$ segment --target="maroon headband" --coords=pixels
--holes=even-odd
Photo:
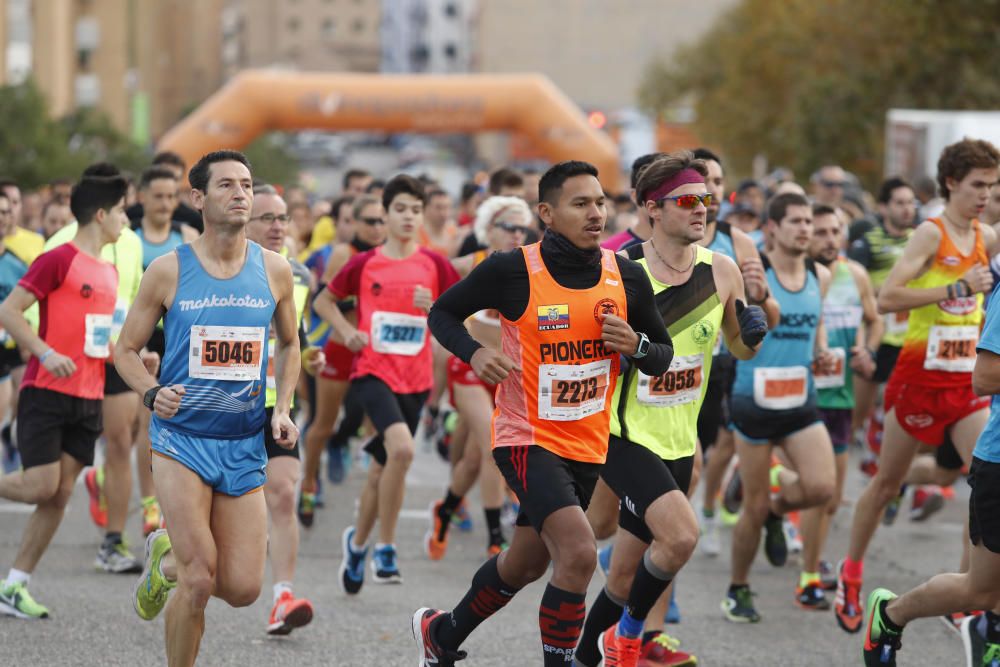
[[[684,169],[662,184],[651,193],[644,198],[648,201],[652,201],[657,202],[661,199],[680,186],[693,183],[705,184],[705,177],[694,169],[689,167]]]

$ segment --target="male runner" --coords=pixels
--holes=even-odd
[[[116,369],[153,413],[150,423],[156,490],[170,533],[159,529],[147,536],[145,568],[131,596],[139,618],[150,621],[162,610],[173,587],[177,589],[166,615],[166,652],[169,665],[193,665],[198,654],[208,600],[213,595],[236,607],[252,604],[260,593],[267,543],[266,506],[261,490],[265,481],[266,454],[263,430],[270,429],[277,444],[291,449],[297,438],[297,430],[288,413],[300,366],[291,268],[284,258],[246,240],[245,230],[253,202],[251,171],[246,157],[236,151],[218,151],[204,155],[189,173],[192,204],[202,212],[206,232],[199,239],[155,260],[146,271],[116,347]],[[166,347],[159,383],[143,366],[138,354],[161,316],[164,320]],[[275,340],[276,405],[270,423],[265,419],[264,394],[269,356],[267,342],[273,321]]]
[[[0,181],[0,191],[6,195],[11,204],[14,225],[5,238],[6,248],[17,256],[28,266],[43,252],[44,239],[39,233],[25,227],[25,222],[22,212],[22,201],[20,188],[16,182],[4,179]]]
[[[452,216],[452,206],[451,197],[443,190],[435,188],[427,194],[427,204],[424,214],[424,225],[421,229],[419,240],[421,246],[447,257],[452,257],[457,250],[458,236],[458,228]]]
[[[426,196],[421,182],[409,176],[399,175],[388,182],[383,193],[387,237],[384,245],[354,256],[315,299],[315,311],[330,324],[346,346],[358,355],[351,372],[350,390],[379,433],[364,447],[373,459],[361,497],[356,524],[345,529],[342,538],[344,552],[340,573],[342,588],[349,594],[358,594],[363,584],[367,542],[377,519],[379,528],[372,561],[373,581],[384,584],[402,582],[395,544],[396,527],[405,492],[405,478],[414,454],[413,436],[428,393],[433,383],[431,351],[426,318],[434,299],[459,278],[445,257],[420,247],[417,241]],[[349,322],[338,305],[338,301],[357,296],[357,328]]]
[[[830,273],[825,267],[816,265],[807,257],[812,231],[812,209],[807,199],[794,193],[775,196],[768,204],[768,234],[774,245],[764,260],[769,289],[781,309],[780,323],[769,335],[753,360],[738,362],[731,400],[731,413],[743,487],[742,512],[732,534],[731,584],[722,606],[726,619],[735,622],[757,622],[761,619],[754,607],[748,577],[760,540],[761,527],[767,528],[766,550],[769,561],[776,566],[783,565],[788,555],[780,516],[791,510],[825,506],[833,495],[835,480],[832,446],[816,407],[816,390],[811,369],[814,359],[822,371],[832,364],[821,319],[822,299],[829,287]],[[781,446],[795,471],[771,466],[772,447]]]
[[[867,622],[863,652],[865,665],[891,667],[896,664],[896,653],[901,647],[901,634],[905,625],[916,619],[976,609],[987,609],[983,615],[965,617],[960,628],[968,667],[994,667],[1000,659],[1000,531],[997,508],[1000,497],[1000,403],[1000,300],[992,299],[986,315],[986,323],[976,348],[977,354],[972,376],[972,388],[978,396],[992,396],[990,417],[976,444],[970,469],[969,532],[971,551],[968,570],[959,574],[940,574],[900,597],[883,588],[875,589],[869,597],[866,612]],[[954,211],[955,198],[968,193],[959,187],[946,189],[948,201],[945,212]],[[913,237],[917,242],[925,229],[922,224]],[[920,309],[911,312],[911,318],[919,318]]]
[[[564,665],[571,660],[583,624],[585,593],[597,561],[594,536],[584,513],[607,450],[609,407],[619,372],[619,354],[629,355],[640,370],[654,377],[665,373],[672,357],[669,335],[656,311],[648,278],[639,266],[599,246],[607,215],[604,194],[593,165],[572,160],[551,167],[540,180],[538,213],[547,229],[541,242],[511,252],[494,254],[439,300],[431,314],[431,327],[443,346],[471,366],[483,381],[498,384],[493,425],[494,459],[521,504],[510,548],[485,563],[474,576],[468,593],[450,613],[422,607],[413,615],[412,626],[422,665],[450,665],[466,656],[458,647],[481,622],[498,611],[524,586],[542,577],[552,561],[554,570],[538,611],[545,666]],[[461,323],[474,313],[492,307],[501,315],[501,351],[480,347]]]
[[[124,213],[125,178],[84,176],[72,191],[71,207],[80,226],[73,242],[39,256],[0,307],[0,325],[22,348],[32,354],[24,378],[18,410],[17,439],[24,470],[0,477],[0,498],[37,505],[22,536],[16,560],[5,581],[0,586],[0,612],[27,619],[49,617],[48,609],[34,601],[27,588],[32,573],[59,526],[79,472],[93,461],[95,442],[101,431],[101,400],[103,396],[105,359],[109,358],[109,344],[117,290],[116,268],[99,258],[103,245],[115,242],[127,220]],[[39,304],[40,323],[37,336],[22,314],[36,300]]]
[[[0,301],[9,295],[28,269],[28,265],[6,247],[6,239],[15,225],[12,204],[4,190],[0,188]],[[12,396],[14,389],[11,376],[14,369],[24,365],[20,353],[15,342],[6,331],[0,331],[0,414],[0,421],[6,419],[5,413],[12,402]],[[0,456],[3,473],[14,472],[20,468],[19,454],[5,436],[0,444]],[[3,430],[10,431],[9,420]],[[8,418],[13,421],[13,414]]]
[[[650,241],[628,248],[628,257],[640,263],[650,278],[659,312],[672,338],[675,354],[668,372],[652,377],[628,368],[614,395],[608,458],[601,472],[601,479],[621,501],[618,530],[606,585],[589,614],[575,661],[586,667],[597,665],[602,654],[606,665],[636,666],[642,657],[642,625],[656,601],[690,557],[698,538],[698,523],[687,497],[696,454],[698,412],[705,394],[716,339],[721,331],[738,358],[751,359],[767,330],[765,313],[758,306],[745,307],[741,273],[734,262],[698,245],[706,228],[707,203],[712,202],[705,181],[710,172],[705,162],[685,151],[660,157],[640,174],[637,201],[643,201],[653,228]],[[694,665],[695,657],[676,655],[655,664]]]
[[[802,534],[814,536],[803,545],[803,567],[796,592],[796,600],[801,608],[815,610],[829,610],[829,603],[824,596],[820,570],[820,558],[827,538],[831,519],[840,505],[848,462],[847,450],[852,438],[852,412],[855,404],[853,376],[870,377],[875,369],[875,349],[881,339],[883,331],[871,283],[863,267],[854,261],[842,257],[844,226],[836,210],[826,204],[813,204],[813,233],[809,251],[811,259],[826,267],[831,273],[831,283],[823,303],[823,320],[830,350],[837,362],[828,374],[814,369],[814,379],[817,389],[817,405],[832,442],[836,466],[836,482],[833,496],[826,507],[808,509],[801,517]]]
[[[637,205],[636,212],[637,223],[632,227],[621,231],[613,235],[602,242],[601,246],[616,251],[622,250],[626,246],[641,243],[648,240],[652,232],[648,216],[644,206]],[[639,175],[643,169],[663,154],[659,153],[649,153],[636,158],[631,165],[630,178],[630,195],[634,202],[636,197],[635,193]]]
[[[835,609],[838,622],[845,631],[856,632],[861,628],[860,592],[863,575],[863,559],[886,505],[897,495],[921,443],[939,448],[947,435],[965,464],[971,464],[973,447],[988,418],[988,400],[974,395],[971,383],[982,313],[982,295],[993,287],[988,262],[997,245],[997,232],[975,219],[985,206],[991,189],[997,184],[1000,153],[992,144],[979,140],[964,140],[946,147],[939,158],[937,180],[947,202],[941,217],[928,219],[919,225],[883,284],[877,301],[882,312],[910,311],[906,338],[885,392],[885,425],[879,469],[855,505],[849,550],[839,572]],[[907,481],[919,483],[931,480],[913,479]]]
[[[173,171],[164,167],[154,166],[143,172],[139,185],[138,198],[143,207],[143,215],[135,230],[142,242],[143,250],[143,270],[147,269],[156,258],[171,252],[182,243],[189,243],[197,238],[198,232],[187,225],[174,221],[172,216],[177,206],[177,181]]]

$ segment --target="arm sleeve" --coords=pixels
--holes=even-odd
[[[623,257],[616,255],[626,293],[628,321],[633,330],[646,334],[651,344],[647,355],[640,359],[631,359],[631,363],[644,373],[651,376],[661,375],[668,370],[673,357],[672,341],[657,308],[651,286],[645,273],[639,265]]]
[[[66,276],[76,250],[72,245],[66,244],[41,255],[33,262],[24,276],[19,280],[18,285],[29,291],[40,301],[62,284]]]

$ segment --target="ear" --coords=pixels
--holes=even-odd
[[[656,223],[660,222],[663,212],[663,208],[653,201],[647,200],[643,205],[650,220]]]
[[[537,205],[538,216],[547,227],[551,226],[553,214],[552,206],[550,203],[543,201],[539,201]]]
[[[201,191],[193,187],[190,192],[190,200],[192,207],[199,211],[203,210],[205,194]]]
[[[954,192],[958,185],[958,181],[951,177],[946,177],[945,185],[949,193]]]

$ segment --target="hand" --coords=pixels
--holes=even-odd
[[[156,394],[154,402],[154,413],[159,417],[165,419],[170,419],[177,413],[180,407],[182,398],[186,391],[184,385],[176,384],[169,387],[162,387]]]
[[[512,370],[520,372],[521,368],[511,359],[499,351],[483,347],[476,351],[470,360],[470,364],[478,377],[489,384],[496,385],[506,379]]]
[[[414,295],[413,306],[428,313],[433,304],[432,293],[430,289],[417,284],[414,290]]]
[[[867,379],[871,379],[874,374],[876,367],[875,361],[868,349],[862,346],[853,346],[851,350],[850,368],[860,376]]]
[[[47,371],[54,376],[59,378],[68,377],[76,371],[76,365],[70,357],[58,353],[53,350],[42,364]]]
[[[139,357],[148,373],[155,377],[158,371],[160,364],[160,357],[158,353],[154,351],[149,351],[144,349],[139,353]]]
[[[634,355],[637,351],[640,339],[638,335],[624,319],[612,314],[604,314],[602,325],[602,339],[607,349],[628,356]]]
[[[761,307],[755,305],[745,306],[742,300],[738,299],[735,302],[735,308],[739,325],[741,338],[744,344],[751,349],[756,348],[764,338],[768,331],[767,318],[766,314]]]
[[[815,365],[818,372],[824,375],[834,374],[837,369],[837,357],[828,349],[825,348],[818,351],[815,356]]]
[[[740,269],[743,276],[747,297],[751,302],[760,303],[765,299],[768,293],[768,286],[766,278],[766,274],[761,261],[757,259],[749,259],[741,264]]]
[[[272,435],[276,443],[284,449],[292,449],[297,441],[299,436],[299,431],[288,412],[280,412],[275,410],[271,421]]]
[[[985,293],[992,289],[993,283],[992,275],[988,267],[981,264],[976,264],[961,278],[969,284],[974,294],[979,293]]]
[[[368,345],[369,339],[368,334],[352,327],[348,335],[344,336],[344,345],[352,351],[356,353],[359,352]]]
[[[325,354],[321,348],[314,346],[309,346],[303,351],[302,358],[302,365],[304,369],[310,376],[314,376],[321,371],[326,364]]]

